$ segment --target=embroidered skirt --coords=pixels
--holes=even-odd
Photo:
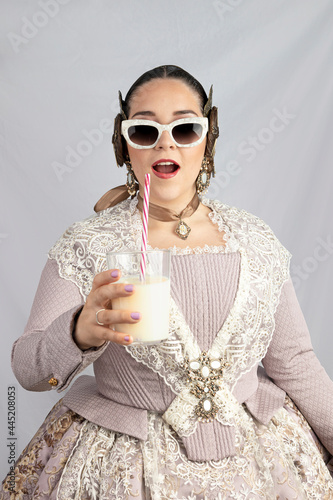
[[[152,412],[148,413],[148,439],[144,441],[108,430],[86,420],[63,405],[62,399],[55,405],[36,434],[17,460],[14,470],[6,477],[0,490],[0,500],[26,500],[31,499],[76,500],[164,500],[179,499],[183,500],[262,499],[333,499],[333,481],[330,471],[329,455],[320,443],[299,411],[288,397],[283,408],[278,411],[267,426],[260,424],[249,414],[250,427],[247,432],[236,431],[236,456],[217,461],[195,462],[188,460],[181,440],[163,420],[160,415]]]

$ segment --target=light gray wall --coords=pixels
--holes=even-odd
[[[111,124],[117,111],[117,90],[125,93],[134,80],[146,70],[161,64],[178,64],[194,74],[207,89],[214,83],[214,102],[219,108],[221,134],[216,153],[217,175],[210,191],[211,196],[256,214],[269,223],[282,242],[293,254],[292,269],[298,296],[306,318],[317,354],[332,378],[333,240],[332,221],[333,204],[332,79],[333,6],[331,0],[224,0],[214,1],[172,0],[164,1],[148,0],[119,2],[115,0],[16,0],[12,2],[2,0],[0,5],[1,57],[0,93],[1,97],[0,137],[1,147],[1,221],[0,226],[1,286],[1,477],[7,470],[7,386],[17,385],[17,455],[22,450],[44,419],[54,402],[61,396],[56,393],[30,393],[18,387],[10,366],[11,345],[23,331],[48,250],[69,224],[90,215],[95,201],[109,188],[124,182],[125,172],[116,168],[111,143]],[[83,143],[92,130],[99,130],[95,135],[95,145]]]

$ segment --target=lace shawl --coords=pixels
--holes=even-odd
[[[171,299],[170,324],[170,335],[168,340],[157,346],[127,346],[126,350],[138,361],[158,373],[171,388],[176,396],[164,415],[164,419],[175,429],[179,436],[188,436],[194,433],[200,416],[214,417],[222,424],[230,426],[245,424],[244,410],[232,393],[238,379],[253,368],[265,356],[275,328],[274,315],[277,308],[282,287],[289,276],[290,253],[283,247],[267,224],[247,211],[228,206],[218,201],[203,199],[202,203],[211,209],[210,218],[220,231],[224,231],[225,246],[205,246],[201,248],[171,248],[175,254],[194,253],[240,252],[241,266],[238,289],[233,307],[207,353],[202,353],[199,346],[176,303]],[[95,274],[106,269],[106,253],[110,251],[127,251],[140,249],[142,225],[140,214],[136,207],[137,203],[137,199],[124,201],[94,216],[71,226],[49,252],[49,258],[57,260],[60,276],[75,283],[85,299],[89,294]],[[198,382],[199,374],[204,383]]]

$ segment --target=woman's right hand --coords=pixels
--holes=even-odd
[[[129,345],[133,340],[130,335],[112,330],[112,325],[122,323],[137,323],[140,319],[140,313],[136,311],[120,310],[112,309],[112,300],[118,297],[124,297],[132,295],[135,291],[134,285],[120,283],[116,283],[120,277],[120,271],[115,269],[102,272],[96,275],[93,281],[91,292],[88,296],[85,304],[77,320],[75,329],[73,336],[75,342],[81,350],[86,350],[92,347],[99,347],[107,341],[114,342],[121,345]],[[104,325],[97,324],[97,311],[98,313],[98,321]]]

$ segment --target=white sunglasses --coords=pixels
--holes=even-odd
[[[158,142],[163,131],[168,131],[175,144],[179,147],[193,147],[201,143],[206,135],[208,130],[208,117],[198,117],[196,118],[185,118],[177,120],[169,124],[164,125],[153,121],[141,119],[123,120],[121,126],[121,131],[126,140],[133,148],[140,149],[145,149],[154,148]]]

